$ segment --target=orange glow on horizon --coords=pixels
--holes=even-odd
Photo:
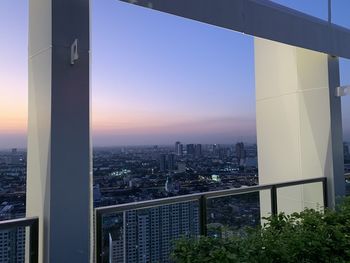
[[[0,134],[22,134],[26,133],[27,127],[27,114],[28,110],[27,91],[27,79],[25,75],[20,78],[14,76],[10,76],[3,74],[0,79],[1,86],[0,107]]]
[[[103,135],[122,134],[136,135],[149,134],[184,134],[189,133],[208,134],[212,134],[224,132],[230,132],[249,133],[253,130],[255,130],[255,120],[229,117],[206,118],[202,116],[186,116],[176,115],[175,113],[164,115],[160,113],[156,115],[154,114],[134,114],[129,112],[124,114],[122,113],[118,116],[115,114],[93,114],[92,128],[94,133]]]

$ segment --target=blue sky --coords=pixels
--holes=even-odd
[[[177,140],[196,143],[229,143],[238,140],[255,141],[255,103],[253,38],[245,35],[137,7],[114,0],[97,1],[93,0],[92,12],[92,87],[93,141],[95,145],[140,144],[163,144],[172,143]],[[28,3],[23,0],[0,0],[0,81],[1,93],[6,95],[0,101],[0,142],[0,147],[18,147],[25,146],[25,140],[27,96],[27,22]],[[278,0],[277,2],[327,20],[327,0]],[[349,0],[333,0],[333,22],[350,27],[350,20],[346,14],[350,7]],[[342,83],[350,83],[350,61],[341,61]],[[350,141],[350,117],[344,115],[344,127],[346,131],[346,139]],[[346,97],[343,101],[343,112],[350,112],[350,99]]]
[[[100,108],[93,113],[94,120],[101,120],[102,124],[96,122],[96,141],[118,144],[124,141],[137,144],[170,143],[177,140],[189,142],[206,142],[219,143],[230,142],[239,138],[251,140],[255,139],[255,114],[253,38],[195,22],[114,1],[106,1],[103,6],[94,1],[93,44],[93,102]],[[112,134],[117,130],[119,134],[118,138]],[[124,116],[129,116],[127,121]]]

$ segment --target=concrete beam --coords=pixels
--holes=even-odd
[[[322,20],[280,5],[267,0],[168,0],[119,0],[121,1],[131,3],[145,7],[205,23],[216,26],[244,33],[250,35],[291,45],[350,59],[350,30],[334,25]]]

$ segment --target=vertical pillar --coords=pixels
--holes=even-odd
[[[342,139],[339,130],[341,126],[341,114],[339,107],[335,108],[332,102],[330,87],[335,85],[335,81],[331,81],[332,78],[339,79],[339,72],[336,72],[337,66],[333,60],[329,60],[328,55],[263,39],[255,38],[255,57],[257,132],[259,167],[259,179],[261,184],[271,183],[325,176],[331,181],[330,204],[334,203],[335,196],[343,194],[344,181],[335,188],[333,182],[339,176],[335,171],[339,169],[338,165],[342,160],[340,154],[335,155],[339,143]],[[277,192],[279,210],[287,212],[299,211],[307,207],[315,207],[323,204],[321,183],[319,184],[283,188]],[[270,205],[269,197],[262,195],[262,213],[265,214],[269,209]]]
[[[335,96],[336,88],[340,86],[339,59],[336,57],[328,56],[328,68],[329,90],[330,105],[331,127],[332,156],[333,164],[333,176],[328,178],[328,198],[330,202],[330,206],[334,207],[336,201],[334,197],[341,196],[345,196],[345,189],[344,166],[344,161],[343,138],[342,118],[341,107],[341,97]]]
[[[29,0],[29,98],[28,139],[27,216],[39,216],[40,223],[39,230],[39,262],[61,263],[66,262],[90,262],[91,218],[92,213],[91,188],[90,109],[89,64],[90,37],[89,32],[89,0]],[[79,59],[71,66],[71,44],[78,38],[78,49]]]

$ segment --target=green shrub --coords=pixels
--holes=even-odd
[[[345,198],[339,207],[334,211],[328,209],[323,212],[307,209],[300,213],[295,213],[291,215],[286,215],[282,213],[277,216],[273,216],[266,218],[267,222],[263,226],[256,229],[248,229],[246,236],[236,236],[224,239],[209,237],[202,237],[198,239],[182,239],[176,242],[172,257],[176,263],[203,263],[207,262],[216,263],[306,263],[337,263],[350,262],[350,198]]]

